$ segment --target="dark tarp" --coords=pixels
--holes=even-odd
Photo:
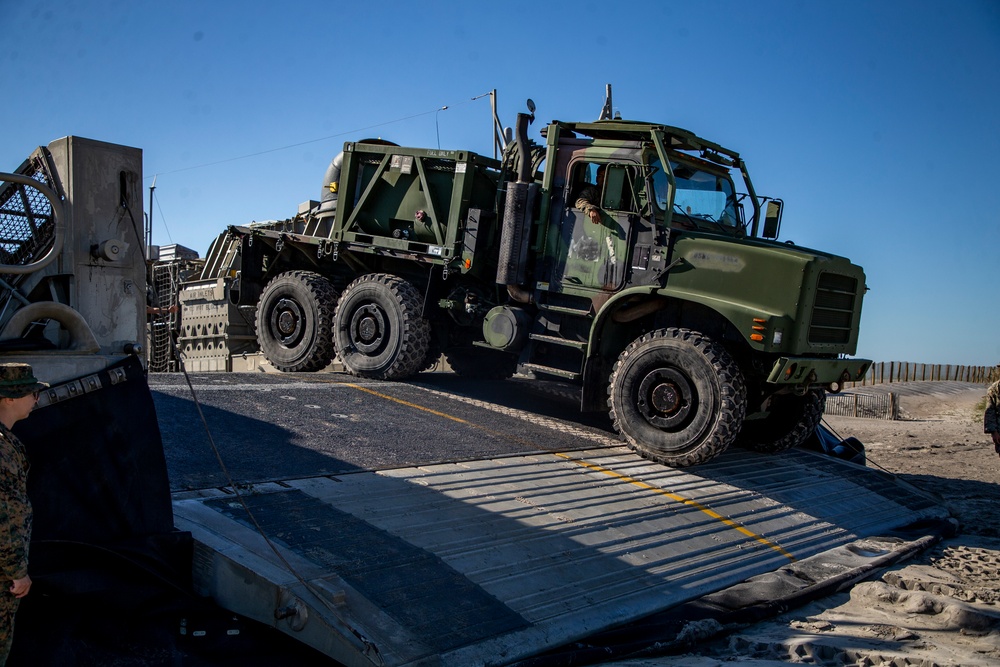
[[[71,381],[51,388],[58,395],[70,397],[38,407],[28,418],[16,424],[13,430],[25,445],[30,463],[28,490],[33,507],[34,523],[28,563],[33,586],[17,614],[15,643],[9,664],[69,664],[78,634],[91,633],[104,621],[106,630],[154,614],[163,614],[194,602],[190,590],[191,536],[174,530],[167,469],[153,401],[140,360],[131,357],[97,374],[101,388],[91,390],[94,384]]]
[[[173,522],[167,470],[154,406],[143,368],[136,357],[129,358],[98,374],[103,388],[38,408],[27,419],[16,424],[13,430],[25,445],[31,466],[28,487],[34,513],[33,540],[66,540],[100,544],[173,531]],[[125,381],[112,382],[112,374],[118,369],[124,370]]]

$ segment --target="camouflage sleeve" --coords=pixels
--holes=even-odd
[[[598,195],[595,186],[586,186],[579,192],[575,205],[576,208],[584,212],[589,214],[590,210],[599,208],[596,202]]]
[[[31,508],[26,492],[26,474],[21,461],[23,456],[6,437],[0,436],[0,571],[3,581],[11,581],[27,576],[28,547],[31,525]],[[6,586],[0,585],[0,590],[6,590]]]
[[[26,577],[28,573],[28,542],[23,535],[24,517],[27,511],[26,506],[17,503],[3,502],[0,507],[0,569],[3,573],[0,581],[7,582]]]
[[[1000,431],[1000,414],[997,413],[1000,411],[1000,380],[991,385],[987,392],[986,403],[986,409],[984,417],[984,433],[990,433],[996,431]]]

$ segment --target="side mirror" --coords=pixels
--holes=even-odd
[[[783,201],[778,198],[767,201],[762,237],[769,239],[778,239],[783,208]]]

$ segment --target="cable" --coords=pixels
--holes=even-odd
[[[125,209],[131,221],[132,227],[138,243],[138,247],[142,248],[144,243],[143,238],[139,232],[135,218],[128,204],[127,199],[123,198],[121,202],[121,207]]]
[[[252,512],[225,464],[213,437],[181,355],[175,340],[171,336],[171,344],[177,357],[179,366],[190,392],[199,417],[203,425],[211,449],[218,463],[222,473],[254,528],[281,563],[307,591],[315,597],[365,646],[367,651],[373,653],[383,665],[384,661],[377,646],[342,618],[331,602],[303,577],[287,560],[265,532]]]
[[[160,213],[162,224],[163,225],[169,240],[172,242],[172,236],[167,225],[166,220],[161,208],[158,197],[157,198],[154,192],[153,199],[157,209]]]
[[[822,425],[836,437],[844,445],[852,448],[855,453],[862,453],[860,451],[850,445],[829,423],[824,416],[821,420]],[[897,474],[882,466],[873,460],[866,449],[864,451],[866,464],[870,464],[895,478]]]
[[[898,479],[900,475],[881,465],[877,462],[873,460],[869,452],[864,449],[865,457],[865,464],[873,466],[889,475],[894,479]],[[840,440],[842,444],[849,445],[846,441],[824,418],[820,421],[832,434]],[[920,484],[912,480],[902,480],[906,483],[923,492],[936,496],[940,496],[940,494],[922,487]]]
[[[449,105],[438,106],[432,110],[422,112],[388,121],[305,141],[252,153],[211,162],[158,173],[144,178],[144,180],[162,175],[173,174],[217,165],[267,154],[328,140],[377,128],[436,113],[450,107],[468,104],[490,94],[488,93],[474,97],[469,100]]]

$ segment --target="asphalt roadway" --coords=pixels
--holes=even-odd
[[[423,373],[404,383],[366,380],[339,373],[299,374],[230,373],[190,374],[190,388],[183,374],[150,374],[149,379],[161,429],[172,491],[176,491],[418,465],[540,451],[562,451],[622,443],[613,433],[607,413],[581,413],[570,397],[546,395],[530,382],[514,380],[490,382],[463,379],[451,373]],[[215,455],[216,449],[229,478]]]

